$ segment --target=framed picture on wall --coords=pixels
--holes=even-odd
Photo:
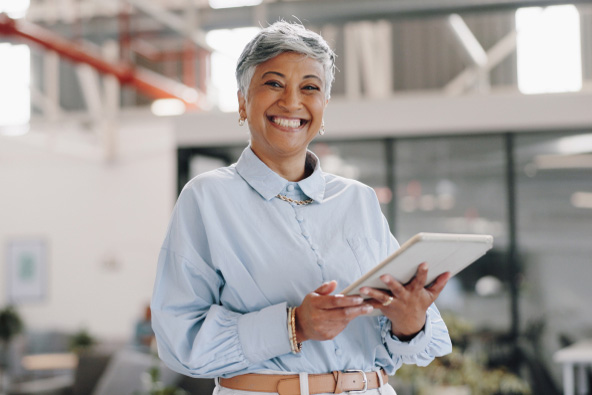
[[[47,296],[47,277],[48,273],[47,264],[47,249],[45,240],[41,239],[19,239],[17,240],[9,241],[7,245],[7,288],[7,299],[9,303],[16,304],[27,302],[36,302],[43,301]]]

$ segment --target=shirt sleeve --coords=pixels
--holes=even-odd
[[[287,330],[287,315],[285,303],[269,306],[257,311],[242,314],[228,309],[220,304],[220,295],[224,285],[224,279],[211,262],[207,237],[197,203],[184,190],[175,208],[163,247],[160,252],[157,273],[151,305],[153,329],[156,337],[159,356],[170,368],[182,374],[194,377],[214,377],[232,374],[246,368],[252,364],[291,352]]]
[[[391,335],[391,322],[384,316],[380,317],[381,336],[383,343],[387,349],[392,360],[393,364],[387,371],[388,375],[393,375],[398,368],[405,364],[414,364],[420,366],[426,366],[437,357],[443,356],[450,353],[452,350],[451,342],[447,328],[435,304],[432,304],[428,309],[426,315],[426,323],[423,329],[413,339],[407,342],[400,341],[396,336]]]
[[[426,323],[423,329],[413,339],[408,342],[403,342],[391,334],[391,322],[384,316],[380,317],[381,338],[383,343],[387,350],[393,364],[384,369],[392,376],[398,368],[405,364],[414,364],[420,366],[426,366],[437,357],[449,354],[452,350],[451,340],[446,326],[435,304],[431,304],[426,313]],[[387,247],[386,256],[390,255],[399,248],[399,244],[389,230],[388,222],[383,217],[383,231],[384,237],[388,240]]]

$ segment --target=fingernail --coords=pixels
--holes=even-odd
[[[373,311],[373,306],[367,305],[368,306],[364,306],[363,309],[364,313],[368,314],[369,313]]]
[[[368,295],[369,291],[367,288],[361,288],[360,291],[361,294]]]

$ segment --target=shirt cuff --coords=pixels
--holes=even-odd
[[[408,356],[419,354],[424,351],[427,347],[432,337],[432,331],[431,314],[429,309],[426,314],[426,320],[424,328],[412,339],[408,342],[404,342],[400,340],[395,336],[391,334],[391,322],[387,318],[387,322],[382,326],[381,335],[383,343],[386,345],[391,355]]]
[[[287,326],[287,303],[281,303],[263,309],[259,311],[248,313],[241,316],[238,321],[238,329],[239,339],[245,356],[250,362],[255,363],[266,360],[291,352],[290,344]]]

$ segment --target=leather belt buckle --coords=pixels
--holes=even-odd
[[[347,391],[348,394],[362,394],[366,392],[368,388],[368,380],[366,374],[363,370],[345,370],[344,373],[358,373],[362,374],[364,387],[362,390],[357,390]]]

